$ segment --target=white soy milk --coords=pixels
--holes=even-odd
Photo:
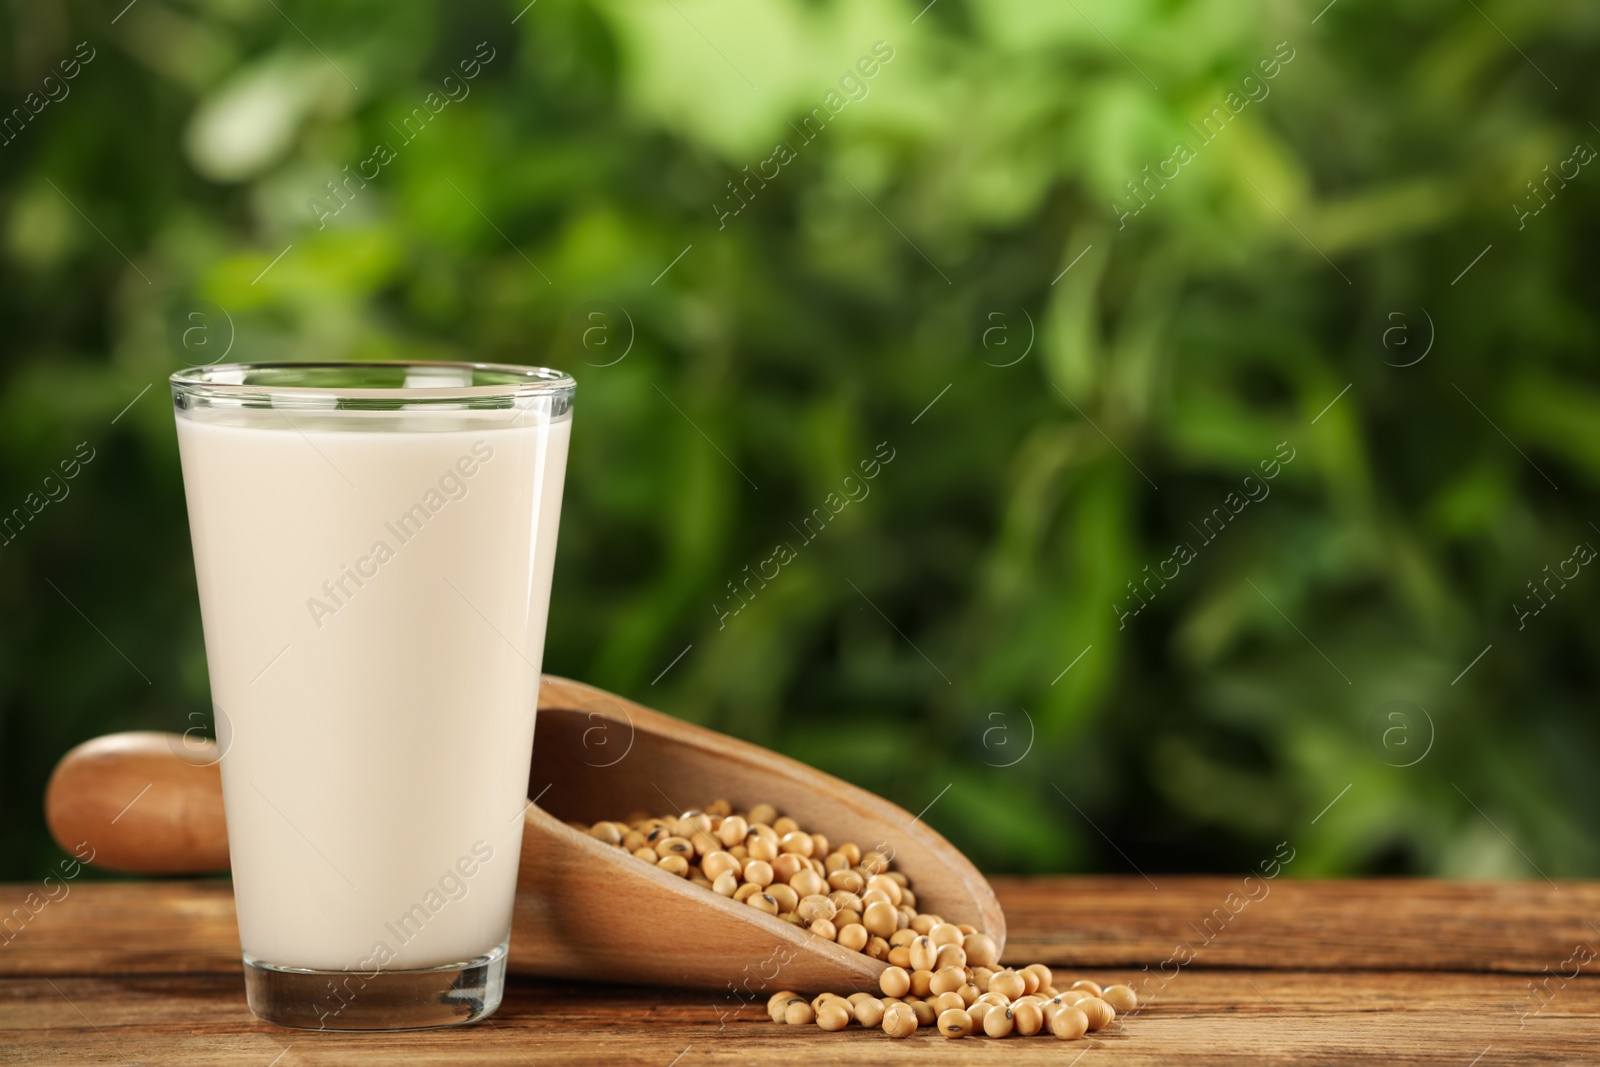
[[[340,411],[337,425],[314,413],[268,411],[178,413],[177,429],[192,532],[211,688],[224,752],[221,766],[242,948],[250,957],[281,966],[370,972],[435,966],[482,956],[508,938],[571,418],[523,412],[516,424],[502,412],[373,416],[371,430],[345,430],[363,415]]]

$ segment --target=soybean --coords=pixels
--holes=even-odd
[[[765,802],[740,811],[723,798],[702,808],[656,817],[637,811],[626,819],[571,824],[575,829],[720,895],[791,923],[823,939],[890,964],[878,979],[883,998],[858,992],[847,999],[828,992],[809,1002],[792,991],[775,992],[766,1003],[770,1018],[788,1024],[816,1023],[824,1031],[842,1031],[853,1019],[864,1028],[880,1027],[893,1038],[904,1038],[924,1026],[936,1026],[943,1036],[957,1038],[979,1031],[990,1037],[1032,1036],[1046,1029],[1061,1039],[1076,1039],[1138,1010],[1139,996],[1126,984],[1104,985],[1084,978],[1060,985],[1050,966],[1037,963],[1018,969],[1000,968],[998,942],[972,924],[949,921],[935,912],[919,910],[919,899],[904,871],[893,870],[893,851],[883,847],[866,851],[850,840],[836,844]]]
[[[1126,1014],[1134,1010],[1138,1004],[1137,994],[1132,988],[1124,984],[1113,984],[1105,987],[1102,992],[1100,998],[1113,1008],[1119,1014]]]
[[[1072,1040],[1082,1037],[1089,1027],[1087,1016],[1076,1007],[1063,1006],[1050,1015],[1049,1024],[1051,1033],[1059,1039]]]
[[[963,1008],[950,1008],[939,1014],[937,1024],[940,1034],[947,1038],[960,1038],[968,1036],[972,1032],[973,1024],[971,1017]]]
[[[1038,1033],[1042,1027],[1044,1022],[1043,1013],[1037,1004],[1031,1001],[1024,1001],[1010,1006],[1008,1010],[1013,1020],[1017,1032],[1021,1035],[1030,1037]]]
[[[856,994],[863,999],[855,1001],[855,1012],[857,1021],[865,1028],[871,1028],[879,1025],[886,1013],[886,1008],[882,1001],[865,994]]]
[[[825,1031],[836,1031],[844,1029],[851,1020],[851,1015],[847,1008],[838,1003],[829,1002],[816,1011],[816,1021],[818,1026]]]
[[[982,1015],[982,1025],[985,1035],[992,1038],[1003,1038],[1011,1033],[1015,1025],[1012,1008],[992,1007]]]
[[[910,975],[903,968],[891,966],[884,971],[880,976],[879,982],[880,988],[885,995],[898,998],[906,996],[910,989],[911,985]]]
[[[1090,997],[1079,1001],[1072,1010],[1080,1011],[1086,1016],[1088,1030],[1100,1030],[1109,1025],[1115,1017],[1116,1013],[1112,1007],[1105,1001],[1097,997]]]
[[[897,1003],[888,1007],[884,1013],[882,1021],[882,1028],[889,1037],[897,1039],[909,1037],[919,1025],[914,1011],[911,1006],[903,1003]]]

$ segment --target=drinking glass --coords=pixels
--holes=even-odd
[[[553,370],[485,363],[243,363],[188,369],[171,380],[214,711],[248,1003],[257,1016],[280,1025],[317,1029],[399,1029],[473,1022],[501,1003],[574,391],[572,378]]]

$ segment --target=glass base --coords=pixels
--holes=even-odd
[[[280,966],[243,954],[248,1006],[257,1017],[277,1025],[296,1029],[366,1031],[419,1029],[469,1024],[491,1015],[500,1005],[504,990],[507,945],[504,941],[487,954],[473,959],[420,970],[381,970],[376,973],[318,970]]]

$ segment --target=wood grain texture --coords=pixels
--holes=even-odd
[[[853,1027],[838,1033],[771,1023],[757,1004],[740,1012],[703,994],[556,984],[519,977],[510,983],[502,1009],[487,1024],[454,1030],[370,1035],[305,1033],[277,1029],[255,1020],[244,1007],[240,975],[155,975],[136,978],[0,979],[0,1064],[168,1064],[180,1067],[296,1067],[315,1064],[470,1064],[492,1067],[610,1064],[661,1067],[755,1063],[815,1067],[819,1064],[1072,1064],[1081,1053],[1083,1067],[1119,1065],[1352,1064],[1429,1065],[1475,1067],[1592,1062],[1600,1045],[1600,978],[1578,978],[1520,1030],[1526,987],[1515,976],[1343,972],[1339,974],[1197,970],[1182,974],[1155,1005],[1082,1041],[1066,1043],[1049,1037],[947,1040],[926,1028],[903,1042]],[[1090,972],[1088,976],[1107,980],[1114,972]]]
[[[501,1010],[487,1024],[455,1030],[375,1035],[300,1033],[261,1024],[245,1008],[230,890],[226,883],[79,884],[0,941],[0,1064],[152,1064],[281,1067],[316,1064],[635,1065],[948,1063],[1070,1065],[1083,1052],[1083,1067],[1171,1064],[1389,1064],[1458,1066],[1600,1063],[1600,961],[1590,962],[1577,977],[1534,988],[1581,944],[1600,944],[1586,917],[1596,915],[1600,886],[1587,883],[1466,884],[1429,882],[1280,883],[1242,912],[1140,1011],[1084,1041],[1069,1044],[1046,1038],[948,1041],[926,1030],[901,1043],[853,1028],[837,1034],[770,1023],[760,1005],[717,994],[512,978]],[[1137,878],[999,879],[995,885],[1011,917],[1011,958],[1049,961],[1061,971],[1093,955],[1157,966],[1170,954],[1169,934],[1214,906],[1229,879],[1159,878],[1159,891]],[[1070,972],[1102,981],[1145,977],[1132,963],[1111,968],[1084,963]],[[0,886],[0,919],[21,904],[35,886]]]
[[[995,878],[993,885],[1011,923],[1006,961],[1095,968],[1157,969],[1184,937],[1199,949],[1191,968],[1537,972],[1561,963],[1580,942],[1599,946],[1600,883],[1464,883],[1429,881],[1274,882],[1270,896],[1240,912],[1208,947],[1190,926],[1216,908],[1234,882],[1228,879],[1162,876],[1158,892],[1138,878]],[[206,882],[70,883],[67,897],[42,909],[8,942],[0,931],[0,976],[218,972],[236,967],[239,949],[231,887],[221,880]],[[9,917],[38,886],[0,886],[0,921]]]
[[[1094,967],[1157,966],[1183,944],[1195,949],[1195,963],[1210,967],[1345,970],[1439,970],[1536,972],[1565,960],[1577,943],[1600,944],[1600,882],[1456,882],[1398,879],[1327,882],[1296,881],[1285,876],[1266,883],[1266,894],[1232,914],[1227,905],[1229,894],[1241,891],[1239,878],[1157,876],[1158,889],[1138,877],[1100,877],[1059,880],[996,879],[993,883],[1013,929],[1006,957]]]

